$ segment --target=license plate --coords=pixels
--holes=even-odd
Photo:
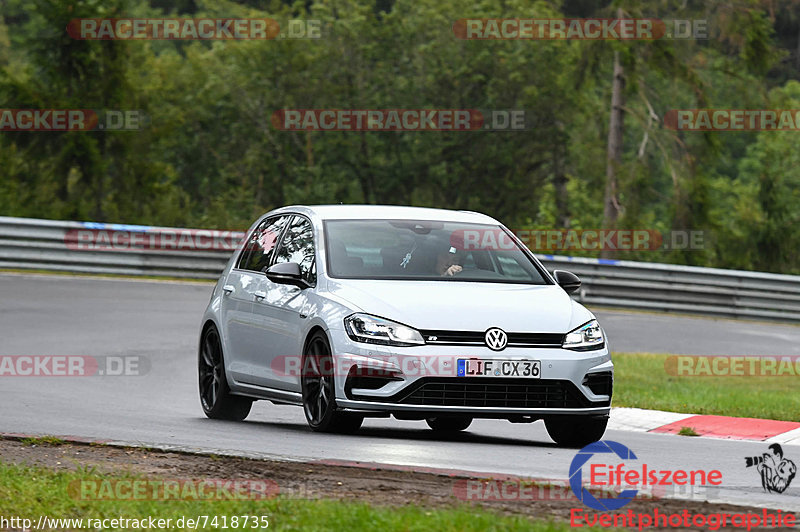
[[[541,363],[537,360],[510,360],[486,359],[470,358],[470,359],[457,359],[457,376],[462,377],[510,377],[529,378],[536,379],[541,378]]]

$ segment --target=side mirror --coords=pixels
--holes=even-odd
[[[553,273],[556,282],[569,294],[576,292],[581,286],[581,281],[576,275],[568,271],[562,270],[555,270]]]
[[[278,284],[283,284],[296,286],[302,289],[310,287],[305,279],[303,279],[301,270],[299,264],[292,262],[274,264],[266,270],[266,277],[271,281]]]

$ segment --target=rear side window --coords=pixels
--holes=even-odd
[[[313,229],[309,220],[301,216],[294,216],[285,234],[282,242],[276,254],[275,263],[290,262],[298,263],[304,278],[310,285],[315,285],[316,281],[315,260],[315,250],[313,234]]]
[[[237,268],[259,272],[264,272],[269,265],[279,238],[288,220],[288,216],[280,216],[267,219],[258,226],[253,232],[247,242]]]

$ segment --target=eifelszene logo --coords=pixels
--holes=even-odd
[[[618,510],[632,501],[638,493],[640,489],[629,489],[657,486],[703,486],[708,485],[719,486],[722,482],[722,473],[718,470],[660,470],[649,467],[645,462],[637,469],[628,469],[625,463],[593,463],[589,465],[589,483],[584,483],[583,472],[584,466],[597,454],[607,454],[611,460],[638,460],[637,456],[625,446],[614,441],[602,440],[586,446],[577,453],[570,466],[569,473],[570,486],[577,498],[590,508],[603,512]],[[616,497],[598,498],[590,491],[612,486],[622,489]]]
[[[755,466],[761,477],[762,487],[766,492],[777,493],[782,493],[788,488],[796,474],[797,468],[793,461],[785,458],[780,444],[774,443],[767,448],[771,451],[762,454],[762,456],[750,457],[745,458],[747,468]]]
[[[636,496],[639,490],[624,490],[615,498],[597,498],[583,485],[582,466],[596,454],[601,453],[612,453],[622,460],[637,460],[636,455],[625,446],[617,442],[600,440],[581,449],[574,458],[570,466],[569,475],[570,487],[578,499],[591,508],[602,511],[616,510],[625,506]]]

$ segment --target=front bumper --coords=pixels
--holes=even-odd
[[[386,412],[405,415],[417,413],[433,416],[446,414],[504,418],[523,416],[538,419],[553,415],[605,415],[609,413],[613,383],[613,366],[607,346],[597,351],[579,352],[557,348],[529,348],[515,347],[496,352],[482,346],[436,346],[394,347],[362,344],[351,341],[343,331],[331,330],[332,344],[337,371],[335,376],[337,405],[343,409],[368,412]],[[536,360],[541,362],[541,375],[540,379],[496,377],[456,377],[456,367],[458,358],[478,358],[484,360]]]

